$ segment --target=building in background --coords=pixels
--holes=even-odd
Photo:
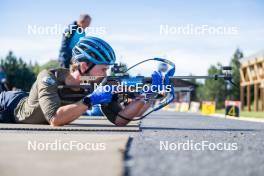
[[[195,98],[196,93],[195,93],[197,85],[191,82],[179,79],[175,79],[177,80],[173,80],[175,94],[175,98],[174,101],[177,102],[185,102],[190,103],[190,102],[195,100],[196,96]]]
[[[241,107],[243,111],[245,105],[247,106],[247,110],[251,112],[251,103],[253,100],[254,104],[254,111],[260,111],[258,110],[264,111],[264,51],[257,54],[241,59],[240,76],[240,95]],[[253,96],[252,95],[252,91],[253,93],[254,91]]]

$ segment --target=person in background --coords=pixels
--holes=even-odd
[[[0,92],[5,91],[9,90],[8,89],[7,84],[6,86],[7,76],[3,68],[0,66],[0,84],[1,84],[0,88]]]
[[[64,68],[69,68],[71,57],[72,59],[72,50],[79,40],[80,38],[85,36],[85,28],[89,27],[91,22],[91,17],[87,14],[81,14],[78,20],[79,21],[74,21],[73,23],[69,25],[63,34],[61,46],[60,50],[59,57],[60,66]]]

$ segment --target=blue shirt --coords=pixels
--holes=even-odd
[[[78,43],[79,39],[85,36],[85,32],[79,33],[81,32],[76,31],[73,36],[72,38],[69,46],[71,50],[72,50],[77,43]]]
[[[0,74],[0,81],[1,83],[3,79],[7,79],[7,77],[5,73],[6,72],[1,71]]]

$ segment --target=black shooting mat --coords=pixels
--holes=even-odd
[[[127,126],[123,127],[118,127],[113,124],[107,120],[104,116],[100,117],[94,116],[88,117],[90,116],[81,116],[80,118],[74,121],[68,125],[66,125],[59,127],[53,127],[49,125],[29,124],[16,124],[4,123],[0,123],[0,130],[22,130],[51,131],[118,131],[136,132],[140,131],[139,124],[139,122],[133,122],[135,121],[130,122]]]

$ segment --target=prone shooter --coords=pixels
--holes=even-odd
[[[39,73],[29,93],[21,91],[11,91],[1,92],[0,97],[0,122],[5,123],[18,123],[41,124],[49,124],[53,126],[61,126],[69,123],[78,118],[88,109],[95,105],[101,104],[101,109],[110,122],[118,126],[124,126],[136,117],[140,117],[155,103],[153,99],[149,98],[146,98],[146,94],[151,95],[151,91],[146,92],[142,91],[136,98],[129,102],[121,102],[118,97],[114,95],[116,91],[112,88],[107,90],[106,85],[102,85],[93,90],[87,88],[85,96],[75,97],[77,96],[71,97],[72,93],[82,91],[79,86],[81,81],[82,76],[91,76],[106,77],[106,73],[110,65],[114,64],[116,60],[115,54],[111,46],[101,39],[94,37],[83,37],[73,49],[73,55],[70,69],[64,69],[62,68],[50,70],[44,70]],[[160,87],[169,84],[168,77],[174,75],[174,69],[172,72],[164,77],[156,70],[152,75],[151,86]],[[99,83],[103,81],[102,79],[96,79],[93,83]],[[72,88],[67,89],[67,85]]]

